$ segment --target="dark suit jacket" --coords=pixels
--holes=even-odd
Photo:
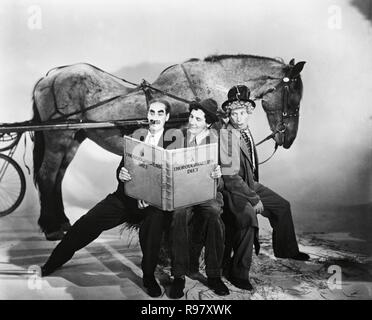
[[[224,210],[226,213],[225,217],[228,221],[232,222],[239,228],[244,228],[250,226],[258,228],[258,222],[256,214],[252,208],[261,200],[254,190],[254,176],[258,177],[258,172],[254,173],[253,168],[252,161],[245,143],[241,136],[239,140],[240,135],[239,130],[235,130],[230,123],[222,127],[227,135],[221,131],[220,138],[220,154],[222,166],[229,163],[229,160],[226,160],[230,149],[230,156],[232,151],[232,155],[236,164],[236,168],[224,168],[222,174],[223,174],[224,188],[223,192],[225,204]],[[256,151],[254,147],[254,155],[256,160],[256,164],[258,164]],[[236,158],[240,158],[238,163]]]
[[[199,145],[209,144],[214,143],[218,143],[218,137],[212,133],[214,132],[210,130],[209,135],[208,135],[201,141],[200,141]],[[187,129],[183,129],[182,132],[185,138],[184,139],[184,147],[189,147],[189,140],[191,136]]]
[[[210,130],[208,135],[201,141],[200,141],[199,145],[209,144],[214,143],[219,143],[218,132],[217,130]],[[185,129],[182,130],[182,131],[184,138],[183,148],[184,147],[189,147],[190,132],[189,134],[186,127]],[[218,192],[222,192],[223,186],[223,179],[219,178],[217,184],[217,190]]]

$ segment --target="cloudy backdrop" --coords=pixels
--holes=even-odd
[[[195,57],[202,58],[210,54],[242,53],[284,58],[288,63],[291,58],[307,62],[302,73],[304,87],[299,132],[296,140],[290,150],[279,150],[272,160],[261,167],[261,181],[290,200],[294,210],[294,219],[298,229],[305,232],[313,231],[346,233],[351,237],[366,240],[357,244],[362,249],[372,242],[371,230],[372,224],[372,107],[372,0],[366,0],[251,0],[211,1],[131,0],[119,1],[13,0],[0,3],[0,122],[22,121],[31,118],[31,92],[36,81],[53,67],[78,62],[88,62],[133,81],[144,78],[153,81],[164,67]],[[63,185],[64,198],[68,215],[76,218],[115,188],[114,174],[119,158],[86,141],[82,146],[67,172]],[[36,224],[38,205],[37,195],[29,177],[26,199],[17,212],[34,211]],[[269,131],[263,110],[258,106],[253,130],[256,140],[263,138]],[[273,146],[269,143],[258,150],[261,160],[269,155]],[[31,164],[32,145],[27,144],[26,161]],[[23,145],[17,151],[16,158],[22,163]]]

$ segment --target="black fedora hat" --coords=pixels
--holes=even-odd
[[[228,91],[228,100],[227,100],[222,104],[222,108],[226,113],[227,106],[237,101],[242,102],[248,102],[254,109],[255,107],[255,103],[254,101],[250,99],[250,91],[248,87],[244,85],[237,85],[233,87]]]
[[[189,104],[190,106],[190,112],[194,109],[199,109],[203,110],[206,114],[208,114],[213,121],[213,122],[217,122],[219,119],[217,115],[218,108],[218,104],[217,103],[214,99],[208,98],[200,101],[193,101]]]

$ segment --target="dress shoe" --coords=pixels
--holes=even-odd
[[[63,223],[60,228],[61,231],[65,232],[70,231],[68,230],[72,227],[71,226],[70,222],[66,221],[68,222]]]
[[[173,299],[178,299],[184,296],[184,292],[183,291],[185,287],[185,278],[175,277],[171,285],[169,296]]]
[[[50,275],[51,274],[56,270],[52,268],[50,268],[48,267],[44,265],[44,266],[41,267],[41,277],[45,277]]]
[[[301,261],[306,261],[310,259],[310,256],[307,254],[302,252],[298,252],[296,255],[292,256],[279,256],[275,255],[275,257],[285,259],[291,259]]]
[[[147,277],[143,277],[143,284],[146,289],[149,296],[154,297],[159,297],[161,294],[161,289],[154,276],[151,276]]]
[[[224,296],[229,294],[230,293],[228,288],[227,287],[223,282],[220,277],[208,277],[207,281],[208,287],[214,291],[214,293],[220,296]]]
[[[48,232],[44,232],[45,236],[48,241],[51,241],[62,240],[62,239],[64,236],[64,232],[61,230],[57,230],[59,231]]]
[[[228,279],[234,286],[240,289],[252,291],[253,289],[253,287],[249,280],[247,279],[235,278],[237,277],[230,276]]]
[[[188,272],[186,273],[187,277],[188,277],[193,280],[196,280],[201,281],[205,279],[205,277],[198,271],[196,272]]]
[[[302,261],[306,261],[310,259],[310,256],[307,254],[302,252],[298,252],[295,256],[291,257],[291,259]]]

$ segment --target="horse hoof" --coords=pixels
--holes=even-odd
[[[60,231],[65,232],[70,231],[68,230],[72,227],[71,226],[70,222],[66,222],[62,224],[60,228]]]
[[[60,230],[52,232],[48,233],[45,233],[45,236],[48,241],[52,241],[61,240],[63,237],[64,236],[64,232]]]

